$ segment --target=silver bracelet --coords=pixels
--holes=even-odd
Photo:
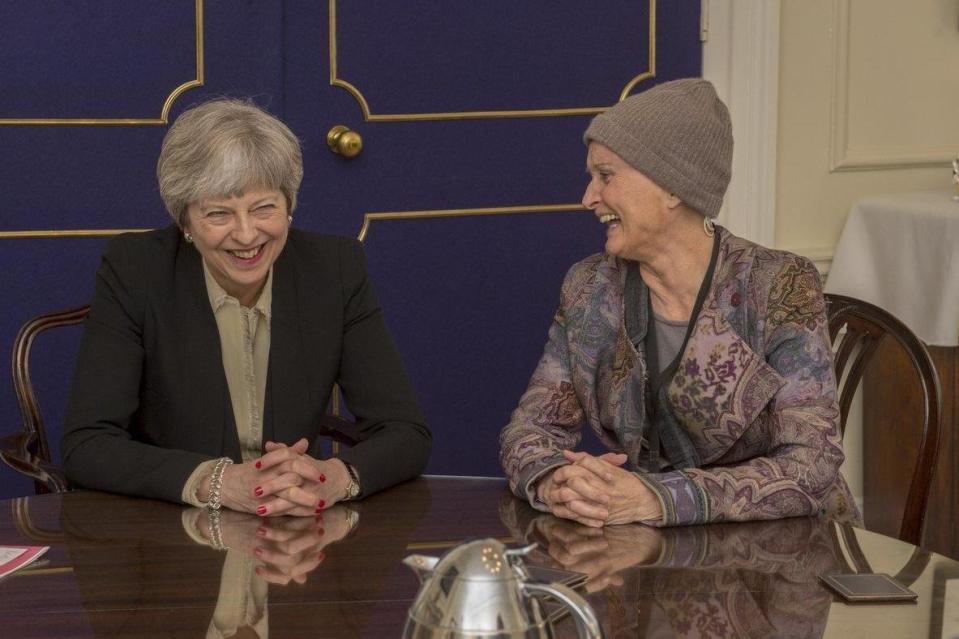
[[[222,537],[221,522],[220,520],[221,514],[219,509],[212,509],[208,511],[211,536],[211,544],[214,549],[219,550],[229,550],[229,547],[224,544]]]
[[[226,467],[234,462],[226,456],[218,459],[216,464],[212,472],[210,486],[208,503],[207,504],[208,509],[212,511],[218,511],[221,507],[221,493],[223,482],[223,477]]]

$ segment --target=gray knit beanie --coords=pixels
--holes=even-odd
[[[663,83],[620,102],[594,118],[583,135],[584,143],[595,141],[607,147],[662,188],[675,195],[687,205],[710,218],[717,217],[730,179],[733,143],[731,122],[727,107],[718,97],[711,83],[703,79],[688,78]]]

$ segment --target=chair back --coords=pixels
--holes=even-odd
[[[25,323],[18,332],[13,347],[11,368],[14,388],[22,418],[22,430],[11,438],[5,438],[2,453],[3,461],[19,472],[34,478],[36,493],[61,492],[68,488],[62,472],[53,462],[48,438],[31,374],[31,351],[37,336],[48,330],[82,323],[89,312],[89,305],[40,316]]]
[[[910,482],[898,538],[918,546],[920,543],[930,491],[939,451],[941,411],[941,392],[938,374],[928,350],[909,328],[887,311],[870,303],[847,296],[826,293],[826,299],[829,330],[835,354],[835,367],[841,413],[840,432],[844,432],[850,406],[868,365],[881,342],[888,336],[898,342],[914,367],[922,393],[923,419],[917,459]]]

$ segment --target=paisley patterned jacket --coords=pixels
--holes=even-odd
[[[668,526],[719,521],[772,519],[828,512],[857,519],[859,515],[839,468],[844,458],[838,427],[839,414],[832,356],[819,274],[809,260],[786,252],[763,248],[717,227],[720,243],[713,278],[667,391],[672,418],[684,429],[698,455],[698,467],[642,469],[646,410],[647,375],[643,341],[647,313],[624,304],[624,297],[635,300],[635,292],[627,290],[627,262],[609,255],[597,254],[574,265],[567,273],[545,351],[516,410],[500,435],[501,461],[513,491],[541,510],[546,507],[535,499],[535,482],[549,470],[566,463],[560,451],[577,447],[585,423],[610,450],[627,453],[630,467],[660,499],[664,519],[645,523]],[[624,312],[640,315],[639,335],[628,335]]]

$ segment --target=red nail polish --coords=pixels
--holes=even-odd
[[[260,556],[263,554],[263,549],[259,547],[258,547],[254,549],[254,554],[259,557]]]
[[[260,515],[265,515],[268,509],[264,506],[259,506],[256,510],[257,514]]]
[[[318,527],[317,532],[320,535],[324,535],[325,533],[325,529],[322,527]]]
[[[322,472],[319,476],[319,481],[322,483],[326,481],[326,479],[325,474],[322,474]]]
[[[320,509],[323,509],[325,506],[325,500],[321,499],[320,499],[317,506],[319,510]]]
[[[265,537],[267,534],[267,529],[263,527],[260,527],[256,532],[257,535],[261,537]]]
[[[263,495],[264,491],[263,488],[259,486],[255,488],[254,492],[255,496],[259,497]]]
[[[255,468],[259,470],[262,466],[262,462],[261,461],[257,461],[255,464]]]
[[[317,555],[317,557],[318,561],[322,562],[325,558],[325,553],[321,552]]]

